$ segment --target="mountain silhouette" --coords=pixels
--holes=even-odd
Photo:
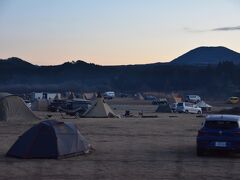
[[[4,60],[0,60],[0,91],[7,91],[12,93],[39,92],[43,91],[48,92],[80,91],[107,91],[112,90],[118,92],[123,92],[166,91],[164,92],[194,90],[213,94],[217,94],[221,93],[225,95],[231,91],[240,89],[240,54],[223,47],[199,47],[168,63],[160,63],[136,65],[103,66],[85,62],[81,60],[68,62],[58,65],[44,66],[34,65],[28,62],[15,57]]]
[[[225,47],[220,47],[222,46],[218,47],[199,47],[188,52],[177,58],[170,62],[172,63],[171,64],[191,65],[196,65],[213,64],[217,64],[221,62],[228,61],[238,64],[240,63],[240,54],[236,52]]]

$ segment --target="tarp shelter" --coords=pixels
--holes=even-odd
[[[173,93],[172,92],[172,96],[174,100],[175,101],[171,103],[178,103],[182,102],[182,98],[179,94]]]
[[[172,111],[170,106],[169,103],[165,102],[161,103],[160,103],[156,111],[156,112],[163,113],[171,113]]]
[[[104,118],[113,117],[117,117],[117,116],[113,111],[109,105],[104,101],[103,97],[100,96],[102,95],[98,95],[98,96],[95,103],[93,104],[91,108],[86,111],[83,115],[83,117],[90,118]]]
[[[22,98],[18,97],[18,96],[7,93],[0,93],[0,121],[31,121],[40,119],[36,117],[31,110],[27,107]]]
[[[94,93],[83,93],[83,98],[86,100],[92,100],[96,99],[96,94]]]
[[[138,93],[134,95],[134,99],[139,100],[144,100],[144,98],[142,94],[140,93]]]
[[[195,105],[201,108],[203,112],[208,112],[212,110],[212,106],[203,101],[201,101],[199,102]]]
[[[56,97],[55,95],[54,100],[60,100],[61,98],[61,94],[56,94]]]
[[[72,91],[68,97],[68,99],[72,100],[76,98],[75,94],[74,94]]]
[[[54,120],[47,120],[39,123],[28,130],[21,136],[19,138],[6,154],[9,156],[20,158],[51,158],[55,159],[89,153],[90,149],[90,145],[82,135],[76,125],[72,123],[67,123],[61,122]]]

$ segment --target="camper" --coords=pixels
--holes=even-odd
[[[60,98],[61,96],[61,94],[59,93],[52,93],[38,92],[33,92],[31,95],[31,99],[32,101],[37,100],[43,99],[52,100],[56,98],[56,97]]]
[[[185,99],[186,102],[195,103],[197,103],[201,101],[201,97],[197,95],[187,95]]]

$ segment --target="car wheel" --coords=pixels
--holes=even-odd
[[[197,114],[202,114],[201,111],[198,111]]]
[[[204,156],[205,154],[204,150],[200,148],[197,147],[197,153],[196,151],[197,155],[197,156],[201,157],[199,156]]]
[[[187,110],[184,112],[188,114],[190,112]]]

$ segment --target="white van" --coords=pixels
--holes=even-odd
[[[191,103],[186,102],[182,102],[177,104],[177,108],[176,111],[180,113],[189,113],[198,114],[202,114],[202,109]]]
[[[113,99],[115,96],[115,92],[111,91],[107,91],[109,92],[106,92],[103,94],[104,98],[109,99]]]

